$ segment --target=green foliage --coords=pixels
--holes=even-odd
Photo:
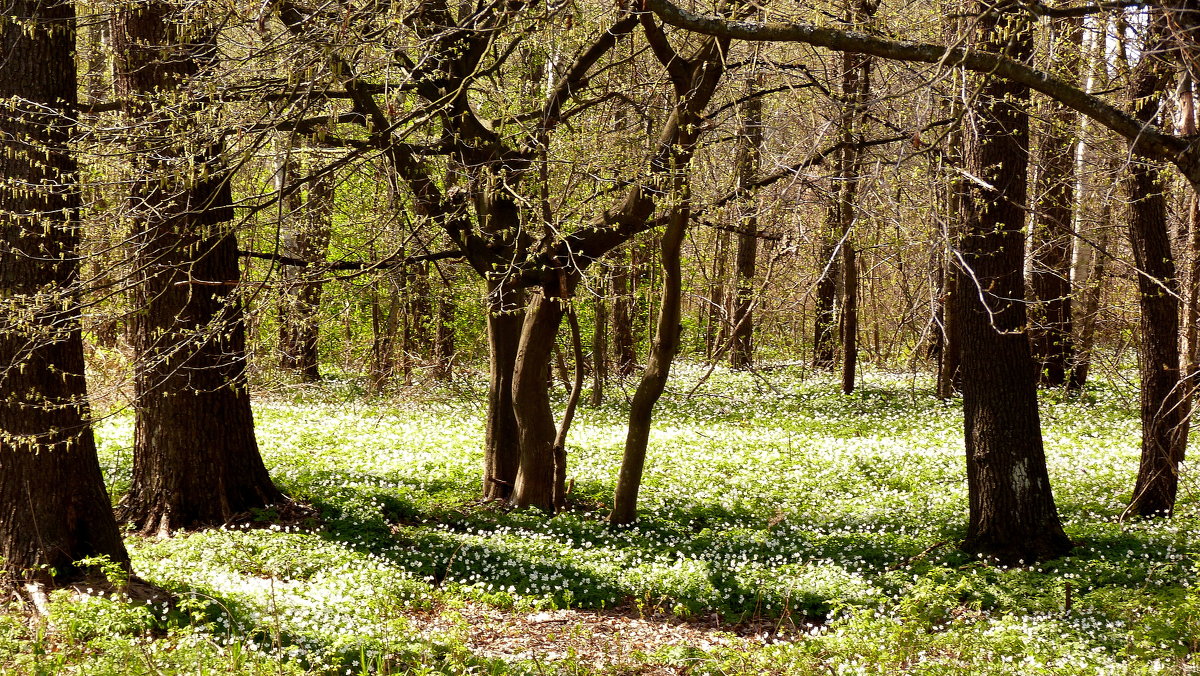
[[[214,673],[590,673],[572,660],[506,663],[472,654],[470,625],[432,630],[425,618],[452,613],[457,604],[481,602],[518,614],[546,609],[621,607],[635,613],[767,622],[775,642],[755,648],[676,646],[642,652],[638,663],[705,673],[992,673],[996,674],[1187,673],[1200,646],[1200,558],[1197,505],[1187,490],[1173,520],[1123,522],[1119,519],[1137,466],[1135,399],[1125,390],[1104,385],[1077,399],[1047,393],[1042,411],[1051,475],[1069,535],[1080,545],[1069,557],[1035,566],[1003,569],[974,561],[953,546],[963,533],[966,503],[959,407],[935,400],[921,377],[874,375],[852,397],[837,395],[833,384],[780,370],[765,377],[717,370],[689,396],[707,370],[684,364],[658,410],[637,524],[613,530],[603,522],[624,438],[624,413],[617,404],[582,411],[569,443],[572,509],[553,518],[476,502],[484,421],[478,385],[424,392],[403,401],[363,400],[343,383],[258,403],[258,430],[267,463],[285,491],[320,508],[322,524],[211,531],[129,542],[136,573],[178,595],[173,607],[138,606],[119,599],[55,595],[53,617],[39,625],[0,615],[0,672],[35,673],[50,663],[98,674],[194,673],[197,664]],[[100,426],[102,461],[109,476],[127,476],[130,426],[118,416]]]

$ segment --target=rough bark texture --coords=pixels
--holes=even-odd
[[[970,182],[964,201],[964,230],[960,248],[965,268],[960,269],[957,298],[961,324],[964,416],[970,523],[962,548],[1009,565],[1058,557],[1072,548],[1060,524],[1047,474],[1036,395],[1036,373],[1025,334],[1024,279],[1024,207],[1027,195],[1028,131],[1028,87],[990,77],[982,83],[967,126],[967,171],[982,180]],[[1029,27],[1008,13],[987,15],[980,21],[984,48],[1003,49],[1016,59],[1028,58],[1032,50]]]
[[[272,483],[257,449],[245,372],[245,324],[237,288],[239,278],[237,242],[227,223],[232,216],[229,174],[220,161],[220,141],[195,125],[194,110],[178,105],[187,95],[182,87],[213,54],[212,37],[189,37],[167,4],[151,3],[118,11],[113,26],[118,91],[127,103],[127,118],[159,131],[181,123],[197,137],[192,145],[170,145],[136,155],[135,184],[130,202],[136,276],[134,329],[136,414],[133,480],[121,507],[121,516],[140,532],[155,533],[217,525],[283,499]]]
[[[1075,149],[1079,123],[1078,113],[1056,102],[1046,102],[1039,148],[1039,173],[1035,192],[1037,199],[1030,243],[1030,283],[1031,299],[1030,336],[1032,353],[1039,366],[1040,383],[1054,388],[1066,384],[1074,358],[1072,319],[1071,267],[1073,252],[1074,191],[1075,187]],[[1079,19],[1057,19],[1051,23],[1050,46],[1050,70],[1067,79],[1078,79],[1082,25]]]
[[[11,55],[0,61],[0,137],[7,139],[0,163],[0,243],[0,567],[13,581],[66,582],[83,574],[73,562],[91,556],[104,555],[128,568],[129,560],[104,487],[91,428],[87,398],[76,286],[79,242],[77,169],[69,148],[77,108],[74,9],[70,2],[15,0],[0,19],[0,37]],[[24,139],[28,145],[14,143],[11,139]]]
[[[1141,384],[1140,406],[1142,427],[1141,455],[1138,473],[1128,512],[1140,516],[1171,515],[1178,490],[1178,464],[1182,461],[1187,432],[1184,423],[1183,385],[1180,376],[1178,283],[1167,221],[1166,201],[1160,177],[1162,167],[1136,155],[1128,170],[1127,187],[1131,199],[1128,231],[1137,267],[1142,340],[1139,361]],[[1130,75],[1130,96],[1141,119],[1151,123],[1158,115],[1166,66],[1154,58],[1142,58]],[[1159,26],[1160,17],[1152,26]]]
[[[489,282],[489,296],[488,335],[490,367],[487,419],[485,438],[485,466],[483,494],[486,499],[508,500],[512,494],[520,461],[520,439],[513,404],[513,377],[522,325],[524,321],[524,294],[501,281]]]

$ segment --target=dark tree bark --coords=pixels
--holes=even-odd
[[[1054,558],[1072,548],[1058,517],[1047,473],[1037,402],[1035,368],[1025,333],[1024,278],[1024,207],[1027,197],[1029,87],[990,77],[981,83],[967,126],[967,171],[979,180],[969,182],[963,202],[965,222],[960,248],[964,267],[959,270],[957,301],[961,321],[964,418],[969,502],[969,526],[962,548],[1008,565]],[[1028,59],[1032,50],[1031,32],[1018,10],[998,12],[979,2],[981,47],[1002,50],[1016,60]]]
[[[604,390],[608,377],[608,294],[611,287],[611,268],[606,264],[600,274],[600,292],[594,300],[594,318],[592,340],[592,387],[590,395],[590,404],[594,407],[602,406],[604,395]]]
[[[843,340],[843,354],[841,388],[844,394],[852,394],[856,384],[856,368],[858,357],[858,299],[859,293],[857,253],[852,242],[847,241],[843,248],[842,255],[843,283],[843,311],[841,319],[841,329]]]
[[[486,499],[507,500],[512,496],[520,462],[520,438],[513,403],[513,380],[521,331],[524,320],[524,293],[503,281],[491,280],[489,284],[488,307],[488,337],[490,361],[489,389],[485,441],[485,469],[483,494]]]
[[[613,292],[612,326],[613,334],[613,347],[618,375],[625,377],[632,374],[637,365],[636,344],[633,328],[634,318],[634,302],[632,280],[637,276],[632,269],[634,258],[631,245],[628,253],[621,256],[622,259],[628,257],[631,262],[627,266],[624,260],[618,260],[614,263],[612,276]]]
[[[1042,385],[1056,387],[1066,384],[1074,360],[1071,275],[1074,235],[1075,148],[1080,114],[1056,102],[1046,102],[1039,148],[1037,200],[1030,241],[1030,283],[1031,299],[1030,336],[1032,353],[1039,366],[1039,379]],[[1050,69],[1069,81],[1077,80],[1081,61],[1079,55],[1082,39],[1082,23],[1080,19],[1056,19],[1051,22],[1050,43]]]
[[[818,261],[822,267],[816,283],[814,299],[813,358],[813,367],[831,369],[835,366],[836,338],[836,322],[835,305],[837,293],[837,278],[840,273],[841,258],[838,251],[838,244],[830,228],[825,237]],[[831,228],[828,222],[825,227]]]
[[[1141,384],[1140,406],[1142,427],[1141,455],[1138,473],[1128,512],[1140,516],[1168,516],[1173,512],[1178,488],[1178,465],[1182,461],[1186,439],[1184,389],[1180,376],[1178,283],[1167,221],[1166,201],[1161,178],[1162,166],[1135,152],[1126,180],[1130,198],[1129,235],[1138,271],[1138,286],[1142,340],[1139,361]],[[1131,73],[1129,92],[1139,118],[1151,123],[1158,116],[1167,68],[1156,56],[1143,56]],[[1152,36],[1165,29],[1162,15],[1157,13],[1151,25]],[[1155,47],[1156,39],[1145,47]],[[1144,49],[1144,53],[1154,53],[1153,49]]]
[[[0,19],[0,37],[10,55],[0,61],[0,137],[6,139],[0,162],[0,266],[0,438],[0,569],[12,581],[63,584],[88,573],[74,563],[86,557],[104,555],[128,570],[129,561],[105,488],[96,453],[85,384],[83,348],[78,301],[79,209],[78,172],[70,147],[77,109],[77,80],[75,66],[75,15],[72,2],[14,0]]]
[[[177,111],[154,102],[188,95],[183,87],[215,53],[215,37],[210,34],[188,39],[171,7],[159,1],[118,10],[113,25],[118,92],[127,103],[126,118],[160,132],[180,123],[196,137],[191,144],[156,146],[153,151],[135,140],[135,184],[130,202],[136,275],[134,306],[143,309],[134,318],[136,416],[133,481],[120,509],[121,517],[141,532],[158,533],[224,524],[250,510],[281,501],[258,452],[245,373],[245,324],[237,286],[240,279],[237,242],[228,222],[232,216],[229,171],[222,165],[220,140]]]
[[[513,402],[520,442],[520,462],[512,498],[517,507],[537,507],[549,513],[555,512],[555,459],[554,452],[556,433],[547,384],[549,377],[550,358],[565,309],[565,299],[559,289],[544,287],[532,295],[526,309],[518,345],[513,380]]]
[[[673,199],[660,249],[663,269],[661,304],[647,363],[632,400],[626,442],[609,521],[618,525],[633,523],[636,518],[636,509],[647,449],[653,410],[665,388],[673,361],[680,343],[682,307],[681,247],[691,217],[690,164],[698,137],[699,115],[711,98],[725,72],[724,57],[728,48],[728,39],[708,38],[692,58],[684,60],[682,68],[672,68],[682,60],[671,47],[660,27],[650,15],[642,15],[641,21],[655,55],[671,74],[675,97],[675,104],[667,127],[676,129],[675,140],[658,159],[659,165],[671,168],[662,178]]]
[[[331,233],[334,192],[333,174],[326,173],[310,181],[307,197],[301,209],[298,198],[291,203],[297,208],[287,210],[294,215],[290,224],[281,225],[280,254],[308,263],[305,267],[283,266],[281,273],[282,281],[280,309],[280,364],[283,369],[294,372],[305,382],[320,381],[319,360],[319,315],[324,273],[316,265],[325,259]],[[285,161],[282,188],[288,184],[287,168],[295,164]]]
[[[754,281],[757,265],[758,219],[758,206],[751,190],[761,165],[761,149],[763,142],[763,123],[762,119],[763,99],[761,95],[754,95],[743,104],[741,133],[739,142],[737,191],[747,193],[748,211],[740,220],[734,269],[734,295],[733,310],[729,320],[732,326],[732,342],[730,352],[730,364],[733,369],[747,369],[753,364],[753,303]],[[761,87],[761,79],[755,78],[751,83],[751,91]]]
[[[631,403],[626,443],[614,497],[614,503],[609,518],[610,523],[621,525],[633,523],[636,518],[637,500],[643,473],[654,406],[664,391],[674,357],[679,347],[681,330],[680,326],[682,285],[680,262],[680,250],[690,216],[685,179],[681,179],[676,188],[680,203],[675,209],[662,239],[661,249],[664,276],[660,309],[650,355]]]

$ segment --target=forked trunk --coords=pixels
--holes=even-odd
[[[524,321],[524,292],[502,282],[489,282],[488,309],[487,324],[490,368],[485,446],[485,471],[483,485],[484,499],[507,500],[511,497],[516,480],[520,459],[520,438],[513,405],[513,378],[522,325]]]
[[[556,290],[544,288],[531,296],[522,325],[513,380],[513,402],[520,442],[520,462],[511,502],[520,507],[536,507],[550,513],[554,513],[555,483],[555,448],[556,430],[549,397],[549,369],[556,336],[565,310],[563,298],[557,297]]]

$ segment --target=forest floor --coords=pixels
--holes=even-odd
[[[477,381],[423,387],[384,397],[366,397],[351,379],[309,388],[277,388],[256,398],[257,433],[265,459],[281,489],[316,512],[275,508],[251,515],[252,525],[128,541],[137,576],[176,595],[173,603],[139,603],[98,589],[53,592],[44,613],[33,614],[14,602],[0,616],[0,674],[380,674],[425,673],[616,674],[733,673],[1110,674],[1200,673],[1200,503],[1186,467],[1178,512],[1171,520],[1132,521],[1121,519],[1138,464],[1137,395],[1128,385],[1099,383],[1082,396],[1043,392],[1042,419],[1051,477],[1065,528],[1078,546],[1068,557],[1036,565],[999,568],[956,550],[967,520],[960,401],[939,402],[925,376],[872,374],[854,395],[841,396],[832,381],[784,368],[749,375],[683,365],[656,413],[637,524],[613,530],[604,523],[623,444],[627,393],[613,386],[607,405],[582,409],[568,441],[571,509],[553,518],[479,502],[484,395]],[[118,411],[98,424],[102,463],[114,497],[127,488],[131,471],[132,419]]]

